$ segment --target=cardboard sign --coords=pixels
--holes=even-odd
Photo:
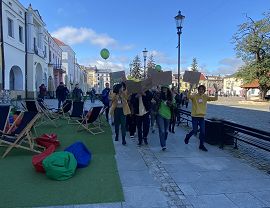
[[[124,83],[126,83],[126,85],[128,93],[132,94],[135,93],[140,93],[141,87],[141,82],[136,82],[132,80],[128,80]]]
[[[165,85],[171,85],[172,83],[172,71],[166,71],[164,72],[154,72],[150,75],[152,80],[152,86]]]
[[[132,80],[127,80],[126,83],[125,81],[128,92],[129,93],[133,94],[134,93],[141,93],[146,91],[152,88],[153,84],[152,86],[152,79],[148,78],[148,79],[142,81],[136,82]]]
[[[185,71],[185,72],[183,76],[183,81],[186,82],[193,84],[198,84],[200,80],[201,73],[200,72],[190,71]]]
[[[111,72],[110,75],[110,85],[113,86],[115,84],[120,83],[126,80],[125,71],[118,71],[116,72]]]

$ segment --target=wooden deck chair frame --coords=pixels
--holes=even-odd
[[[110,108],[107,106],[103,106],[103,107],[98,117],[98,120],[101,126],[105,126],[105,123],[107,123],[107,121],[104,121],[104,120],[103,116],[106,111],[107,108]]]
[[[31,151],[37,153],[41,153],[41,151],[36,149],[37,148],[44,150],[44,147],[41,146],[36,144],[35,143],[31,133],[31,130],[34,125],[37,121],[39,119],[40,115],[41,114],[37,113],[35,115],[27,125],[22,130],[20,133],[13,135],[8,134],[4,134],[0,140],[3,143],[8,145],[7,149],[6,150],[2,156],[2,158],[6,157],[7,154],[14,148],[19,148]],[[24,112],[19,115],[18,118],[23,118],[23,116],[27,113],[32,113],[30,112]],[[9,141],[4,138],[6,137],[10,139],[14,139],[14,142]]]
[[[11,106],[0,106],[0,110],[1,108],[0,113],[1,115],[0,116],[5,116],[2,118],[0,118],[3,125],[3,127],[0,127],[0,133],[5,133],[6,128],[8,123],[10,111],[11,111]],[[2,111],[5,110],[6,110],[6,112]],[[5,115],[6,113],[6,117]],[[4,109],[5,108],[7,109]]]
[[[39,120],[40,120],[38,124],[35,126],[39,126],[47,122],[48,121],[52,123],[55,127],[57,127],[56,123],[53,121],[47,113],[42,110],[44,109],[42,109],[37,101],[38,100],[25,100],[25,106],[27,110],[27,111],[32,112],[37,112],[41,115]],[[31,105],[29,105],[33,107],[32,109],[30,109],[28,108],[28,104],[32,104]],[[34,106],[35,106],[35,108],[35,110],[34,108],[33,110]]]
[[[78,124],[77,121],[79,119],[83,119],[84,117],[84,102],[82,101],[73,101],[72,103],[72,107],[68,120],[68,124]],[[76,112],[77,116],[73,114],[74,106],[77,104],[75,103],[79,103],[78,105],[80,104],[81,105],[82,103],[82,106],[79,106],[82,109],[79,109],[78,115]],[[77,107],[79,107],[77,106],[75,106]]]
[[[78,128],[78,132],[80,129],[84,129],[86,130],[94,135],[99,134],[104,132],[104,131],[101,127],[101,125],[99,121],[99,116],[101,111],[103,107],[101,106],[95,106],[97,107],[92,107],[89,112],[91,112],[90,116],[88,117],[89,114],[85,115],[84,119],[80,120],[77,120],[77,123],[81,124],[80,125]]]
[[[55,120],[59,119],[59,116],[52,112],[48,107],[43,101],[36,101],[36,104],[38,108],[39,112],[40,112],[56,127],[57,127],[57,123],[56,125]]]
[[[71,110],[72,106],[72,100],[67,99],[63,104],[60,110],[60,114],[62,114],[63,118],[67,120],[69,120],[69,115],[68,115]]]

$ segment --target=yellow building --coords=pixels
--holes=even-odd
[[[223,91],[224,95],[233,96],[243,96],[244,94],[243,88],[240,87],[243,85],[243,80],[239,78],[236,77],[234,73],[233,75],[227,76],[223,78]]]

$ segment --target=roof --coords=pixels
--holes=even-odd
[[[259,84],[258,79],[254,80],[252,82],[244,84],[240,87],[244,88],[259,88]]]
[[[60,46],[67,46],[67,45],[58,39],[54,37],[53,36],[54,41]]]
[[[205,75],[201,73],[200,78],[200,80],[204,80],[202,81],[206,80],[206,79]]]

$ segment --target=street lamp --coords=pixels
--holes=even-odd
[[[147,52],[146,48],[141,52],[143,52],[144,62],[144,80],[146,77],[146,61],[148,50]]]
[[[177,16],[174,17],[176,21],[177,32],[178,36],[178,47],[177,45],[178,49],[178,93],[180,93],[180,36],[182,33],[182,24],[185,17],[185,15],[184,17],[181,13],[181,11],[179,11]]]

